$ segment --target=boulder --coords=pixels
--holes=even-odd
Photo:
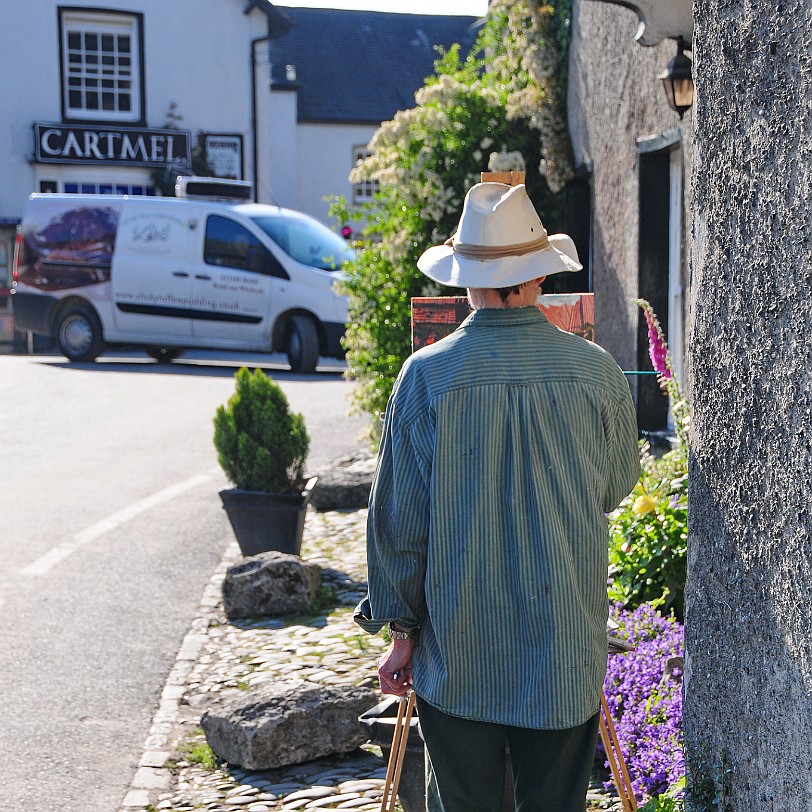
[[[319,486],[314,490],[310,504],[318,511],[339,510],[349,510],[367,507],[377,460],[376,456],[368,449],[362,449],[352,454],[335,460],[323,469],[313,474],[319,477]]]
[[[222,590],[224,608],[228,619],[251,617],[294,615],[305,613],[316,598],[322,581],[321,569],[317,564],[306,562],[297,556],[274,551],[268,551],[245,559],[227,569]]]
[[[208,742],[215,755],[229,763],[253,770],[264,770],[302,763],[330,755],[350,752],[368,740],[367,732],[358,717],[376,701],[376,692],[369,688],[343,685],[327,686],[299,679],[280,681],[259,687],[235,699],[225,700],[207,711],[200,721]]]

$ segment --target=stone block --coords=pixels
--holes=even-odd
[[[229,619],[251,617],[294,615],[305,613],[317,596],[322,579],[321,570],[317,564],[305,562],[297,556],[274,551],[270,551],[250,557],[228,568],[222,587],[224,609]]]
[[[318,511],[341,510],[353,510],[367,507],[376,465],[376,459],[370,452],[362,451],[352,456],[336,461],[325,469],[318,472],[319,484],[313,493],[310,504]]]
[[[350,752],[368,740],[367,732],[357,718],[376,701],[376,694],[372,689],[355,686],[326,686],[297,679],[265,685],[237,698],[224,701],[208,710],[202,717],[201,724],[209,744],[216,755],[229,763],[253,770],[264,770],[302,763],[330,755]]]

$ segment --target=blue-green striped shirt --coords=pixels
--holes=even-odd
[[[635,416],[628,385],[618,366],[602,348],[552,326],[536,307],[477,310],[450,336],[413,354],[402,367],[387,409],[368,519],[367,544],[369,595],[356,611],[356,620],[371,633],[391,621],[420,630],[412,659],[415,692],[438,709],[465,718],[539,729],[558,729],[580,725],[597,712],[606,663],[608,534],[606,516],[634,486],[640,472]]]

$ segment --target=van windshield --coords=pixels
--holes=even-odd
[[[317,221],[309,218],[289,216],[282,214],[257,216],[251,218],[283,251],[295,260],[308,266],[329,271],[338,271],[345,262],[353,259],[355,254],[342,238]]]

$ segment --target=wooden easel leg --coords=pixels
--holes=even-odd
[[[393,734],[393,739],[379,812],[394,812],[395,805],[408,741],[410,723],[415,705],[415,693],[411,690],[407,698],[402,698],[398,704],[398,711]]]
[[[638,809],[629,774],[622,753],[613,720],[603,691],[601,697],[601,713],[599,721],[599,730],[604,749],[606,752],[612,774],[624,812],[634,812]]]

